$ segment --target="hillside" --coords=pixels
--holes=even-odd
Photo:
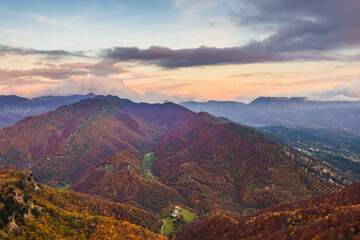
[[[301,151],[308,155],[313,157],[323,162],[326,162],[340,170],[356,180],[360,179],[360,139],[357,135],[344,131],[335,131],[320,129],[297,128],[293,128],[282,126],[273,126],[269,127],[256,128],[265,134]]]
[[[142,154],[135,150],[120,152],[95,165],[87,171],[81,179],[70,188],[80,192],[99,195],[107,199],[129,204],[156,213],[172,205],[179,205],[187,206],[203,214],[212,213],[220,211],[237,218],[240,216],[279,202],[304,198],[328,192],[351,182],[332,169],[318,163],[298,152],[289,148],[258,132],[249,128],[232,123],[225,122],[205,113],[198,113],[178,127],[164,134],[154,145],[154,160],[144,169],[144,161],[147,154]]]
[[[132,205],[155,213],[159,213],[163,209],[169,206],[184,203],[183,197],[176,191],[170,187],[165,185],[158,181],[147,179],[143,173],[140,165],[143,157],[138,151],[133,150],[131,151],[125,151],[116,154],[91,168],[72,188],[73,190],[85,193],[98,195],[111,200]]]
[[[154,173],[162,183],[167,185],[176,190],[187,200],[186,205],[203,213],[221,211],[228,211],[241,215],[280,202],[309,197],[328,192],[349,183],[346,179],[336,172],[297,152],[250,128],[232,123],[224,122],[206,113],[199,113],[176,130],[164,136],[155,147],[155,155],[157,160],[152,167]]]
[[[30,99],[20,97],[13,95],[0,95],[0,128],[6,127],[11,125],[28,116],[33,115],[44,113],[55,109],[63,105],[68,104],[74,103],[83,99],[92,98],[96,95],[92,94],[88,94],[86,95],[81,95],[59,96],[49,96]]]
[[[26,171],[21,172],[8,166],[0,166],[0,211],[1,215],[0,224],[0,235],[1,239],[113,239],[165,239],[154,232],[159,232],[160,227],[160,223],[159,219],[144,211],[131,207],[102,200],[94,199],[84,195],[69,191],[55,190],[37,183],[34,179],[31,172]]]
[[[219,215],[204,218],[183,228],[175,234],[176,239],[263,239],[360,239],[360,184],[358,183],[331,193],[326,195],[290,203],[284,203],[267,208],[245,217],[240,222],[228,217]]]
[[[41,182],[54,185],[61,183],[73,184],[93,165],[118,152],[124,150],[137,149],[141,151],[145,151],[154,144],[155,139],[180,124],[180,122],[190,117],[193,113],[180,106],[171,103],[161,104],[138,104],[120,98],[109,96],[107,97],[98,97],[91,99],[86,99],[71,105],[66,105],[46,114],[28,117],[14,125],[0,130],[0,164],[9,163],[20,169],[30,168]]]

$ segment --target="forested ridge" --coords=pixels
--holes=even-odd
[[[21,172],[9,166],[0,166],[0,186],[1,192],[0,199],[1,203],[0,212],[1,217],[0,222],[1,229],[0,232],[1,239],[162,239],[164,238],[153,232],[159,232],[160,226],[159,219],[142,210],[120,204],[92,198],[88,196],[73,192],[56,190],[37,183],[34,179],[32,173],[27,171]]]

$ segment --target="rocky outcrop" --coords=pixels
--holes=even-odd
[[[18,228],[20,225],[24,224],[25,220],[32,218],[40,211],[40,207],[35,204],[33,198],[29,194],[29,192],[38,190],[39,188],[34,180],[32,173],[28,172],[20,176],[20,180],[18,179],[15,180],[11,179],[2,179],[3,182],[0,197],[0,228],[6,232],[11,232]]]

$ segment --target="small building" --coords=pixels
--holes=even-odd
[[[172,217],[176,217],[179,216],[179,212],[176,208],[172,214],[171,213]]]

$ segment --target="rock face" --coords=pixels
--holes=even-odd
[[[2,183],[2,187],[0,197],[0,222],[1,228],[6,230],[7,232],[11,232],[17,229],[19,224],[23,224],[25,220],[30,219],[39,212],[41,208],[35,204],[33,198],[27,193],[30,191],[35,191],[39,188],[34,180],[32,172],[26,172],[20,176],[19,174],[20,180],[18,181],[12,181],[12,179],[1,179]],[[7,170],[12,170],[9,166]]]

